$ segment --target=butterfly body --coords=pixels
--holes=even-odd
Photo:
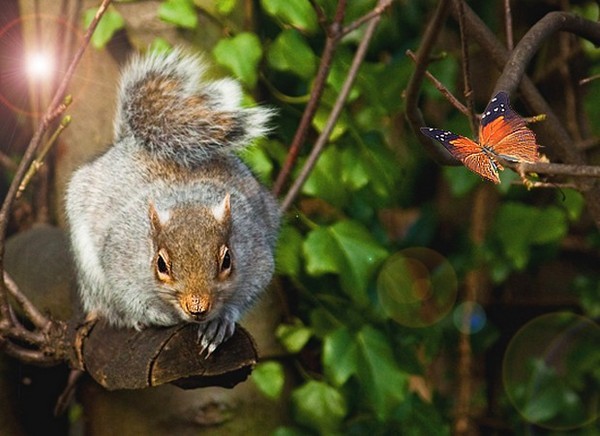
[[[470,170],[495,183],[500,183],[499,172],[503,168],[498,158],[509,162],[536,162],[539,158],[535,134],[527,127],[525,122],[510,106],[507,93],[499,92],[489,103],[482,115],[479,131],[479,143],[470,139],[446,130],[429,127],[421,127],[421,132],[427,136],[440,142],[455,158],[459,160]]]

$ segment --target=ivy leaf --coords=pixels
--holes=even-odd
[[[311,380],[306,383],[302,386],[294,391],[291,398],[296,421],[318,431],[322,434],[333,434],[340,425],[347,412],[347,407],[344,397],[334,388],[322,382]]]
[[[247,165],[251,168],[253,172],[263,184],[268,184],[271,180],[273,168],[273,164],[270,158],[264,148],[257,146],[253,146],[251,147],[247,147],[240,151],[239,155]]]
[[[319,276],[328,273],[339,273],[342,260],[342,254],[337,246],[333,237],[330,233],[328,228],[322,227],[311,231],[304,242],[302,247],[304,256],[306,260],[306,271],[312,276]]]
[[[502,245],[506,255],[513,263],[517,269],[523,269],[529,260],[531,245],[557,242],[567,233],[567,222],[565,213],[558,208],[553,206],[543,209],[518,203],[510,202],[501,206],[496,217],[495,228],[496,235]]]
[[[285,374],[282,366],[279,362],[271,361],[258,363],[252,372],[252,379],[260,391],[268,397],[272,399],[276,399],[280,397],[285,381]]]
[[[334,142],[338,139],[347,131],[348,127],[348,117],[346,113],[342,112],[335,124],[330,134],[329,139],[330,142]],[[315,115],[312,122],[313,125],[318,132],[322,132],[327,124],[329,117],[331,113],[331,108],[324,106],[320,106]]]
[[[276,269],[278,274],[285,275],[295,278],[299,276],[301,265],[301,253],[303,238],[299,231],[295,228],[285,224],[280,231],[277,246]]]
[[[158,14],[159,18],[164,21],[186,29],[193,29],[197,27],[198,21],[197,12],[193,2],[193,0],[168,0],[160,4]]]
[[[357,370],[357,345],[353,337],[345,326],[325,336],[323,343],[323,364],[326,375],[331,379],[336,386],[342,386]]]
[[[353,190],[357,190],[365,186],[369,183],[369,174],[360,155],[358,150],[354,147],[347,147],[342,152],[342,180],[346,186],[350,187]]]
[[[215,2],[216,10],[222,15],[228,15],[235,9],[237,2],[237,0],[216,0]]]
[[[114,7],[109,7],[100,20],[91,38],[92,45],[97,49],[103,48],[112,38],[116,31],[124,28],[125,22],[120,13]],[[84,25],[87,29],[89,26],[97,12],[98,8],[93,8],[87,10],[84,14]]]
[[[331,226],[319,228],[310,232],[303,246],[304,255],[307,261],[307,273],[316,276],[326,273],[339,273],[341,285],[345,292],[357,302],[365,305],[367,296],[366,292],[368,284],[376,268],[388,255],[387,251],[375,241],[369,232],[361,225],[354,221],[341,221]]]
[[[366,326],[357,334],[358,348],[358,376],[378,418],[384,422],[404,398],[407,390],[408,375],[399,369],[393,355],[389,342],[382,333],[370,326]]]
[[[340,207],[347,203],[348,197],[348,191],[340,181],[342,177],[343,169],[342,153],[336,147],[329,147],[323,151],[310,175],[303,186],[302,191],[305,194],[320,198],[335,206]]]
[[[304,325],[300,320],[296,320],[294,324],[280,324],[277,328],[275,334],[279,340],[290,353],[298,353],[306,344],[312,335],[312,330]]]
[[[312,50],[301,34],[297,31],[293,29],[286,29],[280,33],[269,48],[267,55],[267,59],[269,63],[274,69],[282,71],[289,71],[305,79],[311,79],[316,70],[316,57]]]
[[[258,65],[263,53],[260,41],[254,33],[245,32],[237,35],[231,38],[220,40],[213,50],[213,54],[217,62],[227,68],[239,79],[251,89],[255,86],[257,79],[257,73]]]
[[[261,5],[268,14],[279,20],[285,25],[290,25],[302,31],[310,33],[315,33],[318,29],[318,23],[315,11],[310,4],[308,0],[296,0],[292,1],[286,0],[261,0]]]
[[[375,241],[370,233],[361,225],[354,221],[341,221],[331,226],[330,230],[344,257],[344,263],[341,276],[341,284],[345,291],[355,298],[357,301],[361,301],[366,295],[368,283],[377,267],[388,255],[387,251]]]
[[[169,52],[172,48],[171,44],[165,39],[161,37],[158,37],[153,40],[148,48],[148,52],[161,53],[165,53]]]
[[[461,165],[462,166],[450,166],[444,167],[443,172],[444,177],[448,181],[452,195],[455,197],[459,198],[463,197],[470,192],[481,182],[481,178],[476,175],[465,167]]]

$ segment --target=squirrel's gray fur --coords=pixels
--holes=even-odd
[[[230,79],[202,83],[203,63],[197,58],[175,50],[169,54],[156,54],[134,58],[122,75],[115,124],[115,143],[101,156],[76,170],[67,186],[66,210],[78,273],[80,294],[84,309],[114,325],[127,327],[168,326],[184,322],[200,323],[199,340],[209,354],[233,333],[235,323],[271,280],[274,268],[273,254],[279,222],[279,210],[275,200],[233,152],[248,145],[254,138],[266,132],[266,123],[272,114],[267,108],[240,108],[241,91],[238,83]]]

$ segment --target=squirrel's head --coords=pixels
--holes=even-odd
[[[159,209],[151,202],[149,212],[154,254],[151,266],[159,291],[160,298],[174,306],[181,315],[183,320],[201,322],[208,321],[218,314],[220,308],[229,297],[228,291],[235,272],[234,263],[234,255],[230,247],[231,215],[230,196],[228,192],[220,202],[212,206],[204,206],[185,204],[166,210]]]

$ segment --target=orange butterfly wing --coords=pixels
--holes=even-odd
[[[490,102],[482,115],[480,127],[479,139],[480,143],[483,148],[492,152],[502,158],[514,162],[537,162],[539,159],[538,146],[534,132],[527,127],[525,122],[510,106],[508,96],[505,92],[499,92]]]
[[[422,133],[429,137],[438,141],[457,159],[461,161],[468,169],[481,176],[495,183],[499,183],[500,181],[498,173],[498,169],[502,169],[499,163],[494,160],[492,155],[475,142],[465,137],[453,133],[449,131],[428,127],[424,127],[420,129]]]

